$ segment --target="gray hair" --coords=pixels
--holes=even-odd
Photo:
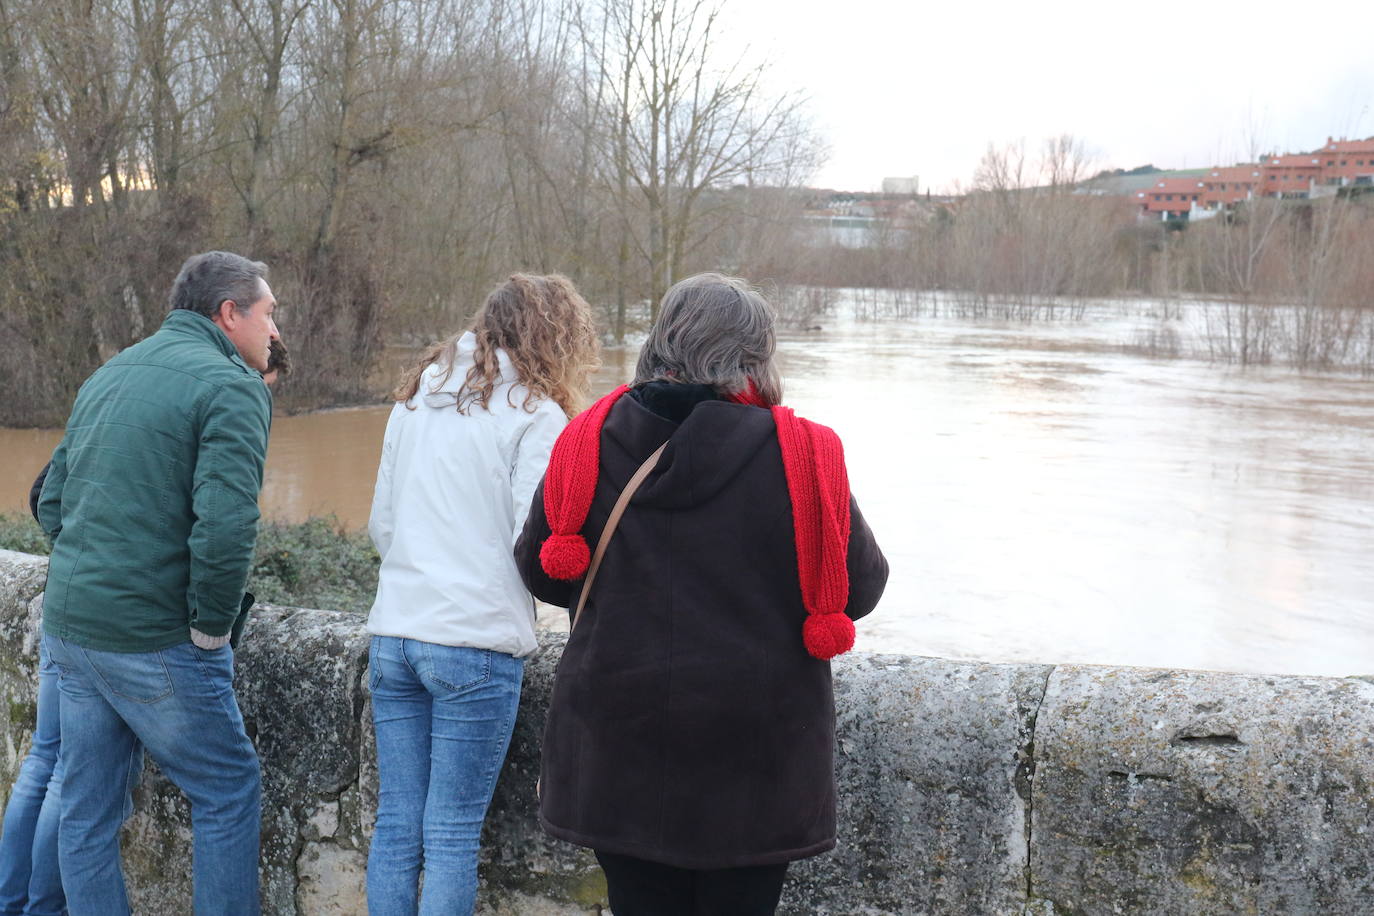
[[[211,251],[191,256],[183,263],[169,295],[170,309],[188,309],[213,320],[218,314],[221,304],[227,300],[232,300],[240,314],[247,313],[253,304],[262,297],[260,281],[264,281],[269,270],[265,263],[250,260],[239,255],[223,251]]]
[[[773,360],[776,348],[773,310],[763,296],[743,280],[707,272],[679,281],[665,293],[658,315],[640,352],[634,381],[636,385],[655,380],[710,385],[723,397],[747,391],[752,379],[765,405],[781,403],[782,382]]]

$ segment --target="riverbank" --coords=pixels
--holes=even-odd
[[[1369,829],[1374,781],[1374,679],[1275,677],[1085,666],[981,663],[855,652],[835,662],[841,833],[836,851],[795,865],[787,882],[782,914],[1065,914],[1292,913],[1363,916],[1374,891],[1374,831]],[[264,912],[271,914],[361,913],[365,862],[376,796],[375,757],[365,683],[367,638],[355,614],[260,606],[250,624],[237,661],[240,701],[264,765]],[[544,712],[563,637],[545,633],[543,648],[529,661],[517,729],[483,838],[482,914],[588,914],[605,905],[603,885],[588,853],[543,837],[534,820],[534,787]],[[188,898],[189,821],[185,802],[150,766],[123,841],[135,909],[150,916],[184,912]],[[0,677],[11,705],[0,742],[7,785],[32,730],[37,601],[46,574],[43,558],[0,552]]]

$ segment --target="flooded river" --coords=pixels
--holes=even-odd
[[[1025,324],[952,318],[828,319],[820,332],[786,334],[782,343],[788,402],[802,414],[836,428],[845,441],[853,489],[893,567],[888,591],[877,611],[859,626],[859,648],[964,658],[1208,668],[1239,671],[1341,675],[1374,672],[1374,381],[1351,375],[1303,375],[1279,368],[1234,369],[1190,359],[1152,360],[1126,347],[1153,323],[1143,302],[1096,306],[1083,321]],[[387,407],[381,406],[275,419],[263,503],[266,516],[293,519],[332,512],[349,525],[365,525]],[[59,436],[55,431],[0,430],[2,507],[15,509]],[[601,391],[629,377],[633,349],[606,352]]]

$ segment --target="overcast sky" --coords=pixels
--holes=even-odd
[[[1301,4],[1205,0],[1122,3],[1081,0],[933,0],[727,0],[730,42],[748,40],[748,55],[769,58],[773,87],[800,89],[810,97],[812,118],[830,145],[830,159],[812,184],[851,190],[875,190],[885,176],[919,176],[922,189],[952,190],[956,182],[967,183],[988,143],[1023,140],[1035,151],[1046,137],[1067,132],[1081,139],[1092,155],[1094,170],[1152,163],[1161,168],[1192,168],[1240,161],[1254,148],[1263,151],[1304,151],[1324,144],[1328,136],[1355,138],[1374,135],[1374,55],[1367,37],[1371,3],[1340,0]]]

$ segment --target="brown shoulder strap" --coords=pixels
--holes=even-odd
[[[591,560],[578,601],[570,629],[575,628],[585,605],[593,581],[596,575],[609,541],[616,528],[623,513],[634,493],[657,464],[668,443],[664,441],[638,468],[622,490],[606,522]]]

